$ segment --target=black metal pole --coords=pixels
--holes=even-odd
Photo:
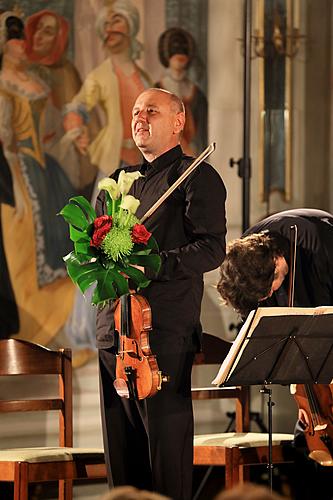
[[[244,0],[244,72],[243,95],[243,157],[236,161],[232,158],[230,159],[229,163],[232,168],[236,163],[238,166],[238,174],[242,179],[242,232],[249,228],[250,212],[250,184],[251,170],[250,147],[250,122],[251,100],[251,44],[252,16],[252,0]]]
[[[269,483],[270,491],[273,492],[273,469],[272,446],[272,433],[273,429],[272,416],[273,406],[276,404],[272,400],[272,390],[264,386],[263,386],[260,392],[268,395],[268,400],[267,404],[268,408],[268,446],[269,454],[267,467],[269,476]]]
[[[251,101],[251,42],[252,20],[252,0],[245,0],[244,19],[244,94],[243,98],[244,114],[243,139],[243,192],[242,220],[243,222],[242,227],[243,233],[250,225],[249,219],[250,221],[250,182],[251,170],[250,147],[250,133]]]

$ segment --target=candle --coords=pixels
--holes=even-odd
[[[299,29],[300,27],[300,0],[292,0],[293,4],[293,27]]]

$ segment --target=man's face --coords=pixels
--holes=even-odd
[[[37,25],[36,30],[33,36],[33,51],[37,54],[41,56],[45,56],[51,53],[55,42],[58,31],[58,25],[57,20],[54,16],[48,15],[43,15],[39,20]]]
[[[127,22],[125,18],[119,14],[116,13],[111,10],[108,14],[104,24],[104,45],[110,49],[116,49],[121,46],[129,44],[129,27]]]
[[[151,161],[178,144],[180,133],[184,126],[185,118],[184,114],[177,109],[177,105],[170,98],[168,93],[155,89],[149,89],[141,94],[137,99],[134,105],[132,115],[132,136],[137,146],[148,161]]]
[[[182,70],[187,68],[189,61],[189,57],[185,54],[175,54],[170,57],[169,62],[169,66],[173,69],[178,70]]]
[[[25,48],[26,44],[25,40],[21,39],[11,39],[6,42],[4,49],[4,52],[9,56],[17,61],[21,63],[26,61],[27,57],[26,56]]]
[[[275,258],[275,267],[274,278],[272,284],[271,289],[268,295],[262,299],[260,300],[264,300],[272,296],[274,292],[278,290],[281,286],[289,270],[288,265],[284,257],[280,256],[279,256]]]

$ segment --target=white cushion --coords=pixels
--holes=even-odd
[[[103,460],[104,454],[103,449],[97,448],[82,448],[60,447],[41,447],[39,448],[22,448],[0,449],[0,462],[11,461],[40,462],[65,461],[72,461],[76,455],[101,455],[101,460]]]
[[[268,433],[256,433],[252,432],[244,433],[237,433],[230,432],[226,433],[220,433],[200,435],[194,435],[194,446],[219,446],[231,448],[232,447],[239,447],[243,448],[247,447],[268,446]],[[294,438],[293,434],[272,433],[272,445],[279,445],[284,441],[291,442]]]

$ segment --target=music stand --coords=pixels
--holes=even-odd
[[[268,464],[270,484],[272,490],[272,412],[271,389],[265,387],[270,384],[331,384],[333,377],[333,306],[312,308],[292,308],[286,307],[260,308],[251,312],[234,342],[213,383],[223,386],[246,385],[263,385],[261,392],[269,395],[268,407],[269,417],[268,421],[269,445],[269,460]]]

